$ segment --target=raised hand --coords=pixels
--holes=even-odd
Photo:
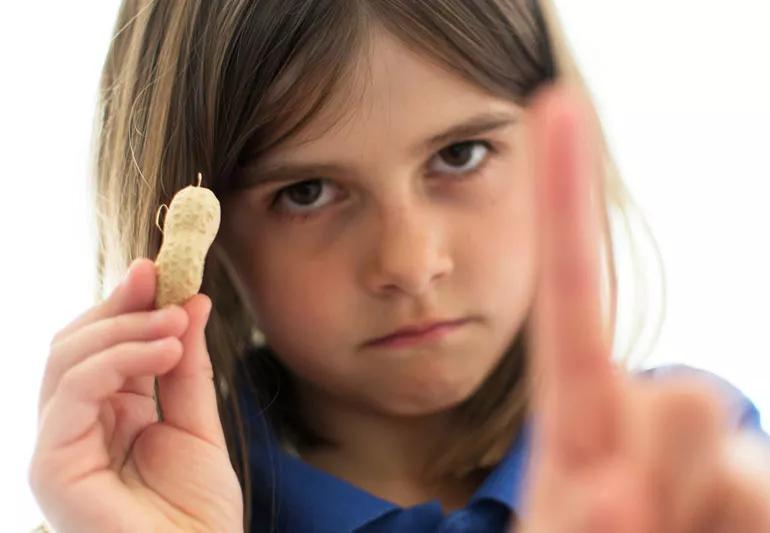
[[[151,260],[142,258],[134,262],[126,278],[104,302],[94,306],[54,336],[40,392],[38,438],[29,471],[29,482],[44,514],[57,533],[73,532],[152,531],[243,531],[243,515],[240,485],[230,462],[216,402],[212,371],[204,331],[212,303],[206,295],[196,295],[183,305],[152,310],[156,287],[155,267]],[[164,420],[159,422],[153,392],[155,375],[159,376],[159,394]]]
[[[600,246],[602,173],[599,138],[595,122],[579,92],[567,86],[555,85],[540,91],[533,103],[528,129],[537,196],[540,275],[533,317],[531,375],[535,389],[533,451],[523,514],[518,519],[517,533],[605,533],[718,532],[767,533],[770,529],[770,494],[764,494],[724,460],[731,433],[725,407],[714,391],[701,382],[680,378],[657,382],[631,379],[612,364],[610,328],[602,309]]]

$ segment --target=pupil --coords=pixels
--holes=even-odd
[[[296,184],[290,187],[288,193],[291,200],[299,204],[310,204],[317,199],[321,189],[319,180],[312,180]]]
[[[470,160],[472,153],[471,149],[472,147],[472,143],[458,143],[460,144],[455,144],[443,150],[444,154],[441,154],[447,162],[453,165],[461,166],[465,164]]]

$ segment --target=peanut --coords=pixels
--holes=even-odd
[[[206,255],[217,233],[220,223],[220,205],[218,199],[210,189],[200,186],[201,176],[199,172],[197,186],[191,185],[179,190],[173,197],[165,217],[162,231],[163,235],[161,247],[155,262],[157,278],[155,305],[158,309],[171,304],[182,304],[199,291],[202,283],[204,264]]]

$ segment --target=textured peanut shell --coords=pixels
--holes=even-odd
[[[220,204],[213,192],[208,188],[190,185],[180,190],[173,198],[164,220],[162,245],[155,261],[157,277],[155,307],[160,308],[173,304],[181,305],[198,292],[201,286],[206,255],[217,233],[220,223]]]

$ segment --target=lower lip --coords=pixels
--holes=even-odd
[[[407,334],[368,344],[373,347],[399,348],[413,346],[438,341],[442,339],[452,332],[457,330],[463,326],[468,320],[458,322],[450,323],[437,326],[423,333],[417,334]]]

